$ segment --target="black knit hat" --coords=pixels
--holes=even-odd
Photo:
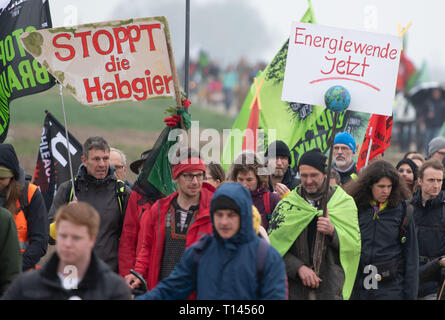
[[[396,166],[397,171],[399,169],[401,165],[406,164],[410,166],[413,173],[413,181],[416,181],[417,179],[418,167],[414,161],[412,159],[408,158],[403,158],[405,159],[400,160]]]
[[[269,145],[265,153],[265,157],[267,158],[268,156],[269,150],[275,150],[275,156],[289,157],[288,158],[290,163],[291,159],[291,154],[289,149],[287,145],[283,141],[277,140],[276,140]]]
[[[223,195],[211,200],[210,209],[210,213],[213,214],[216,210],[223,209],[231,209],[240,214],[241,210],[234,200],[226,196]]]
[[[19,178],[20,171],[19,162],[15,151],[12,145],[10,144],[0,144],[0,166],[3,166],[9,169],[13,172],[15,179],[18,180]]]
[[[301,165],[308,165],[313,167],[323,173],[326,173],[326,163],[327,157],[322,153],[320,149],[316,148],[318,149],[313,149],[309,151],[308,151],[301,156],[299,161],[298,170]]]

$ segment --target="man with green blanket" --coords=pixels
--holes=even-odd
[[[301,185],[297,187],[285,198],[278,204],[273,213],[269,228],[269,235],[271,243],[284,258],[289,285],[289,299],[303,299],[314,298],[318,300],[337,299],[349,299],[354,283],[360,258],[361,244],[360,230],[358,224],[357,209],[353,198],[346,194],[340,186],[330,187],[328,193],[327,216],[323,217],[322,212],[326,179],[326,157],[318,148],[307,152],[301,156],[298,168],[301,179]],[[318,276],[313,270],[313,255],[317,230],[325,235],[325,249],[319,274]]]

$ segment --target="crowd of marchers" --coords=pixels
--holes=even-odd
[[[397,300],[441,300],[445,284],[445,198],[443,180],[444,175],[445,137],[437,136],[429,142],[425,158],[421,153],[409,152],[394,166],[381,155],[373,159],[358,172],[354,159],[357,149],[356,141],[348,132],[341,132],[334,137],[332,165],[318,148],[302,154],[292,169],[293,156],[284,141],[273,141],[263,155],[247,151],[239,154],[226,172],[220,164],[205,161],[197,150],[178,149],[179,162],[171,166],[171,176],[178,190],[168,195],[147,191],[126,180],[127,160],[121,151],[111,147],[102,137],[89,137],[83,145],[82,163],[74,178],[59,185],[50,209],[46,207],[39,188],[26,179],[13,146],[0,143],[0,295],[4,300],[31,299],[134,299],[149,300],[164,299],[247,300],[254,299],[283,300]],[[128,167],[138,175],[152,150],[147,150]],[[50,244],[55,246],[54,252],[41,264]],[[273,168],[267,175],[265,168]]]

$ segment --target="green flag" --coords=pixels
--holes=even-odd
[[[282,140],[288,145],[291,151],[292,159],[291,167],[296,166],[301,155],[308,150],[319,148],[326,153],[329,147],[329,138],[332,133],[333,119],[333,114],[324,107],[295,103],[291,103],[281,100],[283,83],[288,47],[287,40],[265,70],[259,72],[247,95],[239,114],[225,143],[221,163],[226,170],[233,160],[242,150],[253,149],[257,152],[265,151],[268,145],[275,140]],[[348,131],[355,139],[356,143],[362,143],[369,117],[368,113],[346,111],[338,115],[337,132]],[[315,18],[310,0],[309,7],[300,22],[315,23]],[[360,146],[355,149],[360,151]]]
[[[162,198],[171,194],[177,190],[176,182],[172,178],[172,165],[169,159],[169,151],[174,149],[174,145],[178,143],[178,136],[174,134],[170,135],[171,131],[181,127],[186,130],[190,128],[191,124],[191,117],[187,110],[189,103],[184,107],[170,107],[165,111],[171,115],[180,115],[182,118],[182,124],[180,123],[177,128],[167,127],[162,131],[151,151],[148,157],[144,162],[143,166],[134,184],[134,189],[138,192],[145,195],[149,199],[156,200]]]

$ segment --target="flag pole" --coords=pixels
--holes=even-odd
[[[368,148],[367,155],[365,163],[365,166],[364,167],[366,168],[368,164],[370,155],[370,153],[372,145],[373,140],[371,137],[370,142]]]
[[[184,89],[186,97],[187,98],[189,98],[189,74],[190,48],[189,50],[190,42],[190,0],[186,0],[186,14],[185,35],[185,48],[184,69],[185,76],[184,83]]]
[[[332,133],[330,138],[329,147],[329,153],[327,170],[327,174],[325,182],[325,188],[322,203],[323,217],[327,217],[327,206],[329,190],[330,186],[331,168],[331,164],[333,156],[333,147],[335,139],[337,123],[338,121],[338,113],[334,112],[333,124]],[[325,240],[325,235],[317,231],[316,236],[313,259],[314,272],[319,276],[322,260],[324,252]]]
[[[75,188],[74,183],[74,178],[72,166],[71,153],[69,149],[69,145],[70,145],[69,141],[69,137],[67,124],[66,115],[63,96],[63,87],[61,83],[59,81],[59,92],[61,100],[63,117],[64,117],[65,134],[66,140],[66,148],[68,156],[68,162],[70,170],[71,181],[73,193],[73,200],[77,200]]]
[[[367,155],[364,167],[366,167],[369,161],[370,154],[372,146],[373,139],[372,138],[372,131],[373,127],[371,126],[368,134],[370,138],[370,141],[367,152]]]
[[[325,100],[326,106],[330,111],[334,113],[332,132],[329,143],[329,154],[327,170],[327,174],[325,182],[325,188],[322,200],[322,205],[323,217],[328,217],[327,206],[329,199],[329,195],[331,171],[331,165],[333,154],[333,147],[336,133],[338,117],[338,113],[347,109],[350,103],[350,95],[348,90],[341,86],[334,86],[329,88],[325,94]],[[326,235],[317,230],[313,255],[313,269],[317,277],[319,277],[322,262],[326,247],[325,239]],[[315,290],[311,289],[308,296],[310,300],[316,300]]]

